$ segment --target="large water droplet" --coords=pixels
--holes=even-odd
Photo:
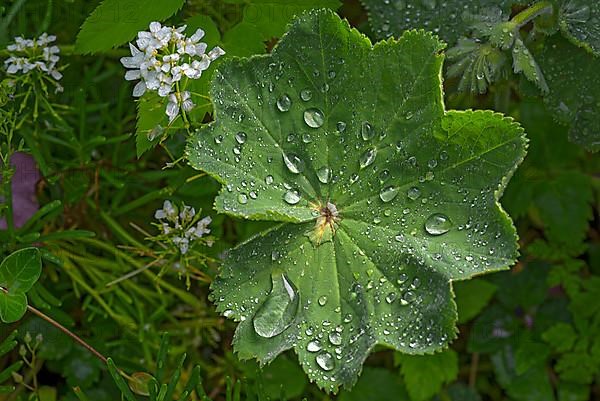
[[[291,325],[296,315],[299,304],[299,296],[294,286],[284,274],[280,273],[272,275],[272,288],[266,300],[257,311],[253,319],[253,325],[256,333],[262,337],[267,338],[275,337],[281,333]]]
[[[285,193],[283,197],[284,201],[291,205],[294,205],[300,202],[301,197],[299,193],[296,191],[290,190]]]
[[[341,345],[342,341],[342,336],[339,332],[335,331],[329,334],[329,340],[331,344],[337,346]]]
[[[317,176],[319,180],[322,184],[328,184],[331,178],[332,172],[330,171],[332,170],[327,167],[323,167],[318,170],[317,171]]]
[[[435,213],[428,218],[425,223],[425,230],[430,234],[435,236],[444,234],[448,232],[452,227],[452,223],[449,218],[445,215],[440,213]]]
[[[311,340],[307,345],[306,349],[310,352],[318,352],[322,349],[321,346],[320,342],[317,340]]]
[[[333,370],[335,363],[334,359],[331,354],[328,353],[328,352],[324,352],[318,355],[317,354],[316,361],[317,363],[323,370],[328,371]]]
[[[244,193],[240,193],[238,196],[238,202],[241,204],[247,204],[248,200],[248,198],[246,194]]]
[[[283,153],[283,159],[285,164],[289,171],[295,174],[299,174],[304,171],[304,162],[300,157],[295,154],[291,153]]]
[[[292,102],[290,98],[287,94],[283,94],[277,101],[277,108],[282,112],[286,112],[290,109]]]
[[[383,188],[380,193],[380,197],[382,201],[387,203],[388,202],[392,201],[397,195],[399,191],[399,188],[394,186],[390,186]]]
[[[361,126],[361,134],[362,138],[366,141],[371,140],[375,135],[375,131],[372,126],[369,122],[363,122]]]
[[[324,123],[325,118],[323,112],[316,108],[308,108],[304,113],[304,120],[307,125],[312,128],[317,128],[321,127]]]
[[[371,148],[367,150],[361,155],[359,162],[361,168],[364,168],[372,164],[375,160],[377,153],[377,149],[375,148]]]

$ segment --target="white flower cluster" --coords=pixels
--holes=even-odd
[[[196,213],[195,208],[185,205],[180,210],[168,200],[165,200],[162,209],[156,210],[154,217],[160,222],[160,227],[162,234],[169,236],[173,244],[177,246],[183,255],[187,253],[192,242],[210,233],[209,225],[212,221],[211,217],[207,216],[199,220],[196,217]],[[212,241],[206,241],[207,246],[212,246]]]
[[[56,45],[49,45],[56,40],[56,36],[44,33],[36,39],[26,39],[22,37],[16,37],[13,43],[6,47],[10,57],[4,63],[6,70],[8,74],[15,74],[19,73],[26,74],[33,70],[39,70],[47,74],[57,81],[61,79],[62,75],[57,68],[57,64],[61,58],[59,56],[60,50]],[[63,88],[58,86],[59,90]]]
[[[184,78],[199,79],[204,71],[209,69],[210,63],[226,53],[219,47],[215,47],[206,54],[207,44],[199,41],[204,37],[204,31],[200,28],[189,38],[183,33],[187,26],[177,28],[163,26],[157,22],[151,22],[148,31],[139,32],[136,42],[137,47],[130,43],[131,57],[121,57],[121,62],[128,70],[125,76],[126,80],[140,80],[133,89],[133,97],[140,97],[148,90],[156,91],[160,97],[170,97],[166,111],[171,123],[176,118],[180,110],[189,111],[194,107],[190,92],[186,91],[177,84]]]

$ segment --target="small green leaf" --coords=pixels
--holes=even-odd
[[[41,257],[38,248],[26,248],[17,251],[5,258],[0,265],[0,286],[8,290],[9,293],[27,293],[39,278],[41,274]]]
[[[515,354],[515,372],[519,375],[523,374],[536,365],[544,365],[550,353],[550,349],[547,344],[527,340],[522,342],[519,345]]]
[[[0,293],[0,319],[5,323],[12,323],[17,321],[21,319],[25,313],[27,309],[27,296],[23,293]]]
[[[104,0],[92,13],[83,24],[77,38],[75,46],[77,52],[85,54],[109,50],[133,39],[138,31],[145,30],[151,21],[163,21],[177,12],[184,4],[185,0]]]
[[[562,4],[559,13],[559,21],[561,30],[565,36],[578,46],[581,46],[597,55],[600,55],[600,2],[596,1],[582,0],[560,0]]]
[[[513,62],[513,69],[515,73],[521,73],[529,80],[537,85],[543,93],[548,93],[548,87],[543,74],[539,66],[531,53],[525,45],[520,37],[515,40],[512,50]]]
[[[443,44],[429,33],[411,31],[396,39],[374,45],[330,11],[310,12],[297,20],[270,56],[225,60],[216,71],[211,90],[217,119],[190,138],[187,153],[191,166],[209,173],[225,185],[214,203],[218,211],[248,219],[273,221],[281,223],[230,251],[219,276],[213,284],[213,296],[221,313],[240,322],[233,341],[240,358],[257,358],[262,364],[272,361],[280,352],[293,347],[310,378],[328,391],[353,384],[370,350],[379,342],[410,354],[430,353],[443,348],[455,337],[456,306],[453,302],[450,281],[467,279],[476,274],[504,269],[515,260],[517,249],[515,228],[498,203],[499,195],[526,151],[523,130],[509,118],[487,111],[444,111],[440,76]]]
[[[378,368],[366,366],[363,371],[356,385],[349,391],[342,391],[339,397],[339,401],[408,401],[409,397],[398,373],[382,368]]]
[[[559,352],[565,352],[571,350],[577,338],[577,335],[572,325],[565,323],[557,323],[545,332],[542,337],[547,342],[556,350]]]
[[[396,359],[399,363],[401,367],[401,372],[407,387],[408,392],[412,401],[423,401],[428,400],[440,391],[443,384],[454,381],[458,375],[458,355],[454,350],[448,349],[443,352],[431,355],[416,356],[396,354]]]

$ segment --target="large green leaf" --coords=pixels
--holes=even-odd
[[[593,152],[600,150],[600,115],[597,111],[600,104],[600,87],[597,83],[597,76],[600,69],[600,58],[594,57],[583,49],[574,46],[568,41],[559,35],[555,35],[547,41],[544,49],[537,59],[545,75],[549,89],[549,93],[545,98],[547,104],[559,121],[570,124],[569,137],[574,142]]]
[[[39,279],[41,272],[41,257],[38,248],[26,248],[15,252],[4,259],[0,265],[0,286],[4,290],[0,292],[0,318],[3,322],[8,323],[19,320],[25,312],[27,307],[27,298],[25,294],[35,283]]]
[[[329,11],[313,11],[296,21],[271,55],[225,61],[216,71],[212,89],[217,120],[190,138],[187,154],[192,167],[204,170],[225,184],[215,204],[218,211],[244,218],[282,222],[229,252],[219,278],[213,283],[213,295],[219,311],[239,322],[234,341],[239,356],[267,363],[284,350],[293,347],[310,378],[329,391],[354,382],[368,353],[377,342],[411,354],[431,353],[441,349],[456,336],[456,306],[452,299],[451,281],[505,268],[515,260],[517,249],[515,228],[497,201],[507,181],[526,152],[523,130],[510,119],[487,111],[444,111],[440,76],[443,44],[429,33],[409,31],[399,39],[372,45],[369,40]]]
[[[519,3],[524,1],[510,0],[476,0],[467,2],[460,0],[361,0],[369,12],[369,18],[375,35],[379,38],[386,38],[390,36],[399,36],[407,29],[423,28],[434,32],[451,45],[455,45],[458,38],[469,33],[473,26],[473,16],[488,13],[496,18],[500,19],[499,13],[503,13],[507,18],[510,14],[510,8],[513,3]]]
[[[75,47],[78,53],[94,53],[107,50],[123,44],[134,38],[138,31],[146,29],[151,21],[162,21],[176,13],[184,4],[185,0],[104,0],[85,21],[77,37]]]

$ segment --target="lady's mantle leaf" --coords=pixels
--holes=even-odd
[[[571,141],[585,147],[587,151],[596,152],[600,149],[600,118],[597,112],[600,102],[600,87],[597,83],[597,75],[600,68],[600,58],[594,57],[583,49],[575,47],[559,35],[554,35],[546,41],[544,49],[538,57],[539,63],[546,77],[550,90],[548,95],[544,99],[558,121],[570,124],[569,137]]]
[[[582,0],[562,0],[559,16],[561,30],[565,36],[571,40],[577,45],[583,47],[597,55],[600,55],[600,2],[596,1]]]
[[[327,390],[353,385],[370,350],[378,343],[415,355],[441,350],[456,334],[456,306],[452,298],[450,281],[466,279],[476,274],[507,268],[517,255],[516,232],[497,201],[512,173],[524,156],[526,140],[520,127],[511,120],[488,111],[444,111],[440,76],[443,44],[429,33],[408,31],[401,38],[372,45],[369,40],[329,11],[313,11],[298,19],[270,55],[226,61],[216,71],[212,89],[217,121],[191,137],[187,152],[191,165],[212,175],[225,184],[215,203],[219,211],[244,218],[282,222],[231,251],[212,290],[220,312],[240,322],[234,340],[239,356],[267,363],[292,346],[309,377]]]

